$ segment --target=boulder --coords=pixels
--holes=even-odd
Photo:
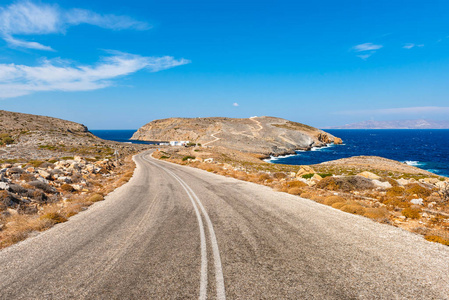
[[[57,190],[53,187],[49,185],[46,183],[39,181],[31,181],[33,182],[29,182],[28,184],[43,191],[47,193],[57,193]]]
[[[368,171],[363,171],[365,172],[362,172],[356,175],[360,176],[370,179],[375,180],[379,180],[381,177],[373,173]]]
[[[445,181],[439,181],[435,183],[435,186],[440,189],[444,189],[445,187],[449,185],[449,183]]]
[[[39,175],[43,177],[45,179],[51,179],[51,173],[46,170],[40,169],[38,171]]]
[[[316,173],[312,167],[305,165],[304,166],[300,166],[300,168],[297,173],[296,176],[297,177],[302,177],[304,175],[308,174],[312,174]]]
[[[400,179],[395,180],[401,185],[404,186],[410,183],[407,179],[400,178]]]
[[[384,182],[382,182],[378,180],[372,180],[372,184],[373,182],[375,186],[379,188],[386,189],[392,188],[392,186],[388,181]]]
[[[343,142],[341,138],[335,137],[334,136],[334,140],[333,143],[336,144],[342,144]]]
[[[316,182],[321,180],[322,179],[323,179],[320,175],[316,174],[315,173],[311,179],[311,181],[315,181]]]

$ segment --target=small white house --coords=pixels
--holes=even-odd
[[[170,141],[170,146],[183,146],[187,145],[190,141]]]

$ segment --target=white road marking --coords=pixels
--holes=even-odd
[[[187,193],[194,207],[200,228],[201,242],[201,272],[200,295],[199,299],[206,299],[207,289],[207,259],[206,244],[204,234],[204,226],[198,209],[195,203],[196,202],[200,208],[206,220],[213,252],[216,283],[216,289],[217,299],[222,300],[226,299],[223,273],[220,255],[216,237],[211,220],[206,210],[198,197],[188,184],[184,182],[181,178],[170,170],[143,157],[144,160],[164,170],[178,181]],[[204,242],[204,248],[202,247]]]

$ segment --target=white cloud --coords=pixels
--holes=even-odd
[[[417,44],[419,45],[412,43],[408,43],[404,45],[403,48],[406,49],[411,49],[415,47],[424,47],[424,44]]]
[[[341,111],[335,114],[352,115],[368,114],[373,115],[410,115],[427,113],[428,114],[449,114],[449,107],[427,106],[422,107],[413,107],[393,108],[381,109],[367,110],[363,110]]]
[[[134,20],[130,17],[113,15],[112,14],[102,15],[88,10],[78,9],[65,10],[56,5],[45,4],[28,1],[20,1],[5,7],[0,7],[0,36],[11,46],[43,50],[52,50],[52,48],[36,42],[30,42],[21,40],[14,38],[14,35],[38,35],[64,33],[68,27],[81,24],[88,24],[114,30],[127,29],[143,30],[151,28],[148,24]]]
[[[45,61],[37,66],[31,66],[11,64],[0,64],[0,98],[8,98],[31,94],[32,93],[42,91],[84,91],[100,89],[113,85],[113,79],[133,73],[143,69],[148,69],[151,73],[189,63],[190,61],[182,59],[177,60],[170,56],[158,57],[145,57],[123,53],[115,52],[113,56],[107,57],[97,64],[92,66],[81,65],[75,66],[60,60]]]
[[[371,51],[377,50],[382,48],[384,46],[382,45],[378,45],[371,43],[363,43],[365,44],[360,44],[353,47],[353,48],[356,52]]]
[[[376,51],[377,50],[382,48],[384,46],[382,45],[378,45],[371,43],[363,43],[365,44],[360,44],[353,47],[352,50],[356,52],[360,52],[362,54],[358,54],[357,57],[361,58],[362,60],[366,60],[373,55]]]
[[[239,105],[239,104],[235,102],[232,104],[234,107],[238,107]]]
[[[362,58],[360,59],[366,60],[370,57],[371,57],[372,54],[371,53],[369,54],[365,54],[357,55],[357,57]]]

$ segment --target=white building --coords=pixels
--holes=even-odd
[[[170,141],[170,146],[185,146],[191,141]]]

